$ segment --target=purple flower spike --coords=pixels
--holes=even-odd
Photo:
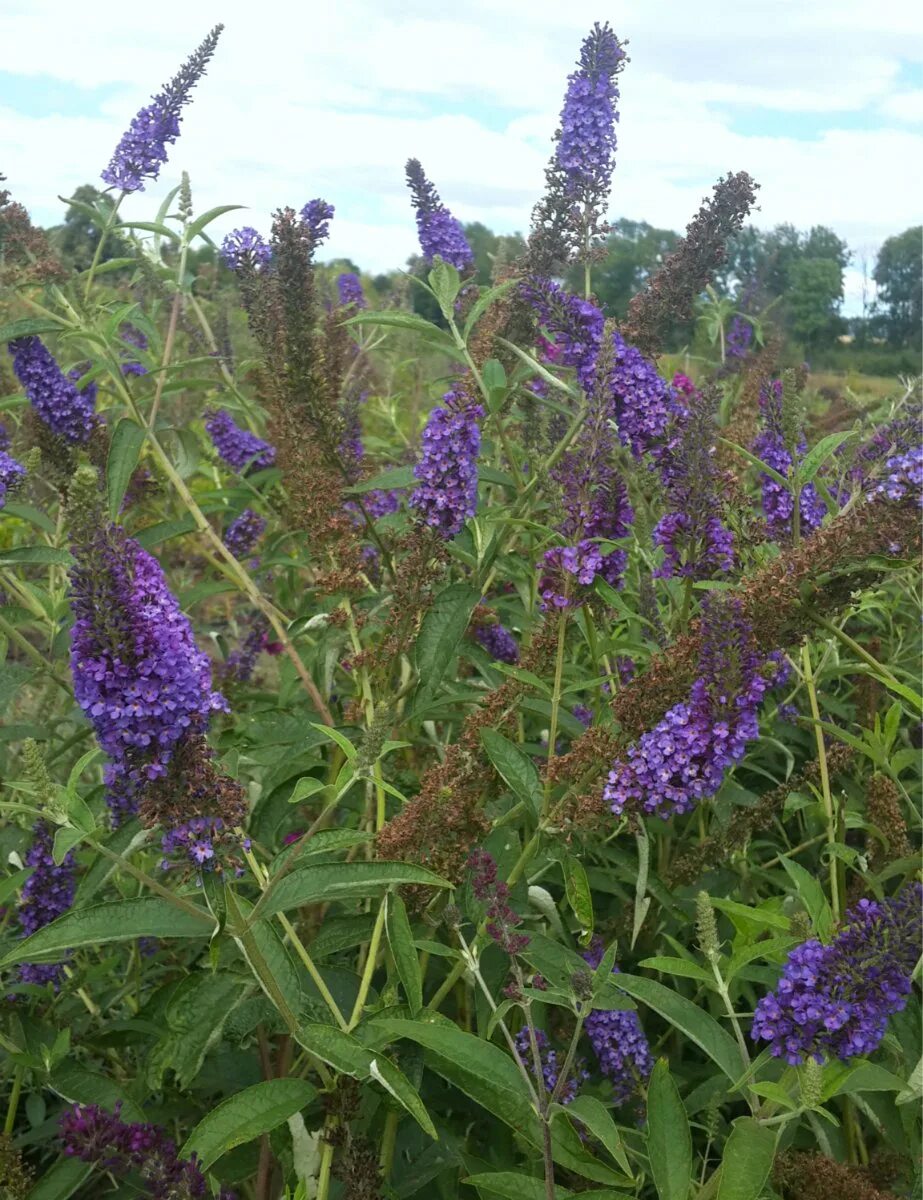
[[[613,1084],[616,1102],[622,1106],[636,1100],[654,1068],[654,1060],[637,1012],[633,1010],[594,1010],[586,1017],[585,1028],[602,1071]],[[584,953],[583,957],[594,970],[599,966],[604,951],[600,941]],[[613,974],[618,973],[619,967],[613,966]]]
[[[360,279],[354,272],[344,272],[337,277],[337,287],[340,306],[344,307],[352,305],[357,309],[363,309],[367,306]]]
[[[273,255],[270,247],[256,229],[246,226],[234,230],[223,239],[220,252],[221,260],[227,267],[235,272],[248,269],[256,270],[269,264]]]
[[[53,857],[54,829],[46,822],[40,819],[33,828],[34,840],[25,858],[25,866],[32,868],[32,873],[23,885],[18,915],[24,936],[28,936],[52,922],[67,911],[74,904],[76,864],[73,852],[68,852],[60,864],[56,865]],[[26,983],[41,985],[51,983],[58,988],[62,971],[62,963],[26,963],[19,967],[20,979]]]
[[[535,1029],[536,1045],[539,1051],[541,1070],[541,1081],[549,1096],[553,1093],[558,1083],[560,1068],[557,1051],[550,1047],[547,1035],[542,1029]],[[590,1077],[580,1062],[574,1062],[574,1074],[563,1086],[557,1101],[563,1105],[567,1105],[575,1098],[583,1081]],[[520,1059],[531,1075],[535,1073],[534,1057],[528,1028],[523,1028],[516,1035],[514,1040]]]
[[[316,246],[329,236],[329,223],[333,218],[335,210],[334,206],[319,197],[308,202],[302,209],[300,214],[313,245]]]
[[[477,640],[491,656],[495,660],[512,665],[519,661],[519,648],[515,639],[508,629],[500,623],[479,625],[474,632]]]
[[[205,427],[219,456],[235,471],[253,470],[272,466],[275,462],[276,452],[273,446],[237,425],[229,413],[223,408],[207,415]]]
[[[151,104],[141,109],[120,141],[107,168],[102,173],[102,180],[110,186],[126,192],[143,190],[145,180],[157,180],[161,167],[167,162],[167,147],[176,141],[180,132],[181,110],[190,101],[192,89],[203,75],[216,47],[223,26],[218,24],[209,34],[160,93],[153,97]]]
[[[26,469],[4,449],[0,447],[0,510],[4,507],[8,491],[12,491],[22,482],[26,475]]]
[[[9,343],[9,351],[13,359],[13,368],[36,414],[51,431],[72,445],[81,445],[87,442],[95,424],[94,410],[96,391],[95,384],[80,390],[73,379],[65,376],[52,355],[37,336],[28,336]]]
[[[582,45],[578,69],[569,76],[554,161],[567,180],[574,199],[600,206],[608,195],[615,163],[618,88],[615,80],[626,59],[625,52],[609,26],[596,24]]]
[[[412,196],[412,203],[415,209],[419,240],[424,259],[430,264],[436,256],[463,272],[473,265],[474,257],[461,224],[443,204],[434,186],[427,178],[418,159],[409,159],[406,168],[406,177]]]
[[[456,393],[450,392],[444,396],[445,405],[433,409],[423,432],[421,458],[413,470],[419,485],[410,496],[410,505],[425,523],[435,529],[446,539],[454,538],[462,529],[467,518],[475,514],[477,503],[477,463],[480,446],[480,430],[478,421],[484,412],[479,405],[461,408]]]
[[[251,551],[260,539],[266,527],[266,520],[248,508],[232,521],[225,532],[223,540],[226,546],[236,558],[241,559]]]
[[[896,896],[880,902],[864,899],[846,913],[845,921],[829,946],[813,939],[795,948],[790,954],[777,987],[757,1003],[752,1028],[753,1039],[771,1042],[772,1054],[796,1066],[810,1057],[821,1063],[826,1056],[844,1060],[876,1051],[885,1034],[889,1016],[905,1008],[911,988],[911,978],[921,951],[921,907],[923,888],[915,882]]]

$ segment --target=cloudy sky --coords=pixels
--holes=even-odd
[[[595,20],[608,21],[629,44],[630,62],[623,73],[618,162],[610,213],[681,230],[718,174],[745,168],[761,183],[758,225],[826,223],[847,239],[856,254],[848,281],[848,310],[857,308],[863,257],[872,260],[882,239],[919,221],[923,178],[923,19],[914,0],[631,0],[473,0],[450,6],[426,0],[223,1],[116,6],[97,0],[5,0],[0,3],[0,166],[15,194],[42,223],[61,220],[59,196],[97,178],[129,120],[218,20],[226,25],[214,62],[197,91],[160,183],[130,201],[129,215],[151,218],[159,197],[189,169],[198,210],[235,201],[253,210],[217,226],[250,222],[266,232],[271,209],[323,195],[338,210],[329,250],[374,271],[401,265],[415,247],[415,230],[403,183],[403,162],[418,156],[455,214],[505,232],[524,229],[539,191],[566,81],[585,33]]]

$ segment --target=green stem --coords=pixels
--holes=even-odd
[[[555,746],[560,705],[567,623],[567,609],[562,607],[558,619],[558,633],[554,680],[550,719],[548,754],[545,777],[541,817],[543,821],[547,818],[551,798],[552,784],[550,769],[556,754]]]
[[[825,618],[809,606],[805,611],[812,621],[834,637],[881,677],[884,681],[901,686],[900,682],[893,673],[863,647],[834,623]]]
[[[359,1023],[371,985],[380,946],[385,923],[386,903],[384,899],[379,908],[368,949],[365,966],[351,1016],[346,1031],[351,1032]]]
[[[17,1065],[14,1070],[11,1089],[4,1126],[4,1135],[8,1137],[12,1134],[15,1124],[19,1100],[21,1092],[24,1068]]]
[[[829,871],[831,903],[834,918],[838,921],[842,915],[837,856],[834,851],[834,846],[837,840],[837,822],[834,803],[831,791],[827,759],[809,643],[806,639],[802,646],[802,659],[804,679],[814,725],[821,789],[826,821],[827,842],[830,849]]]
[[[87,276],[84,294],[84,304],[88,302],[95,272],[99,265],[105,243],[115,223],[115,219],[119,208],[126,193],[122,191],[111,209],[105,225],[101,233]]]
[[[96,850],[149,889],[189,915],[195,916],[206,924],[214,926],[214,918],[205,910],[166,888],[122,856],[111,850],[102,843],[92,838],[87,838],[88,843]]]
[[[22,650],[66,692],[70,695],[71,689],[67,681],[59,675],[51,663],[16,629],[0,615],[0,631]]]
[[[400,1116],[396,1109],[390,1109],[386,1117],[382,1135],[379,1162],[383,1181],[387,1184],[392,1170]]]

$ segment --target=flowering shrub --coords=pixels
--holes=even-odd
[[[191,273],[188,254],[222,209],[196,219],[191,181],[182,174],[173,215],[137,227],[117,225],[121,198],[162,175],[222,30],[218,26],[130,125],[102,174],[113,201],[87,210],[99,233],[94,264],[69,278],[22,209],[4,266],[4,426],[0,428],[0,687],[3,830],[0,1067],[7,1094],[0,1195],[41,1199],[105,1195],[272,1200],[591,1195],[666,1200],[816,1195],[910,1195],[915,1158],[921,896],[912,823],[920,808],[919,626],[913,603],[923,469],[912,392],[818,437],[819,404],[803,368],[791,368],[747,300],[722,341],[722,361],[671,361],[661,338],[670,321],[688,318],[756,197],[745,172],[723,178],[619,326],[598,305],[591,286],[616,158],[617,81],[628,59],[610,27],[595,25],[578,52],[526,250],[480,286],[466,229],[414,158],[405,166],[421,252],[412,286],[428,294],[432,322],[353,271],[336,273],[316,261],[336,211],[326,198],[282,197],[274,216],[226,234],[214,270]],[[128,257],[101,273],[101,249],[117,228]],[[579,263],[580,294],[560,282]]]

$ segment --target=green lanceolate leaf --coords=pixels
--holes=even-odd
[[[111,902],[71,911],[15,945],[0,962],[0,966],[45,958],[68,949],[147,937],[168,939],[181,938],[209,937],[215,922],[206,909],[199,910],[200,915],[186,909],[181,909],[158,897],[145,897],[139,899]]]
[[[481,734],[482,742],[490,760],[500,776],[518,798],[526,803],[536,816],[541,808],[542,790],[538,772],[532,760],[517,746],[494,729],[482,729]]]
[[[292,1078],[267,1080],[253,1085],[222,1102],[202,1119],[190,1135],[180,1152],[180,1157],[188,1158],[195,1154],[206,1170],[231,1149],[269,1132],[312,1103],[318,1093],[308,1081]]]
[[[480,597],[478,591],[465,583],[456,583],[449,586],[439,593],[423,620],[414,649],[414,661],[420,680],[417,698],[417,707],[422,708],[432,699],[457,650],[458,645],[466,630],[473,610]]]
[[[350,898],[367,898],[376,896],[389,887],[413,884],[441,888],[451,887],[450,883],[424,868],[409,863],[374,861],[366,862],[313,864],[294,868],[276,884],[271,884],[256,910],[259,915],[266,916],[321,901],[327,902]]]
[[[414,486],[414,470],[412,466],[400,466],[387,469],[347,489],[346,492],[351,495],[361,495],[371,491],[378,490],[405,489]]]
[[[93,1171],[93,1165],[74,1158],[67,1157],[60,1159],[45,1171],[27,1195],[26,1200],[68,1200],[87,1179]]]
[[[591,939],[594,928],[594,913],[591,889],[585,868],[576,856],[568,854],[563,856],[561,862],[564,878],[566,899],[580,926],[580,941],[585,946]]]
[[[121,507],[131,476],[137,465],[145,437],[145,431],[136,422],[124,416],[115,428],[110,444],[106,469],[106,484],[109,516],[111,521],[117,521]]]
[[[687,1115],[678,1091],[665,1060],[661,1059],[656,1064],[648,1085],[646,1142],[651,1172],[660,1200],[688,1200],[692,1179],[692,1141]]]
[[[173,1071],[178,1086],[186,1090],[198,1074],[208,1050],[220,1038],[227,1018],[246,993],[248,985],[245,978],[225,972],[210,973],[200,972],[185,979],[174,993],[163,1015],[166,1030],[147,1058],[147,1077],[152,1087],[159,1090],[167,1070]]]
[[[423,1003],[422,978],[418,956],[413,940],[412,931],[404,903],[399,894],[395,893],[386,897],[386,929],[388,941],[396,969],[412,1012],[418,1012]]]
[[[759,1200],[773,1164],[776,1141],[775,1131],[759,1124],[754,1118],[744,1117],[736,1120],[725,1146],[721,1164],[717,1200]]]

